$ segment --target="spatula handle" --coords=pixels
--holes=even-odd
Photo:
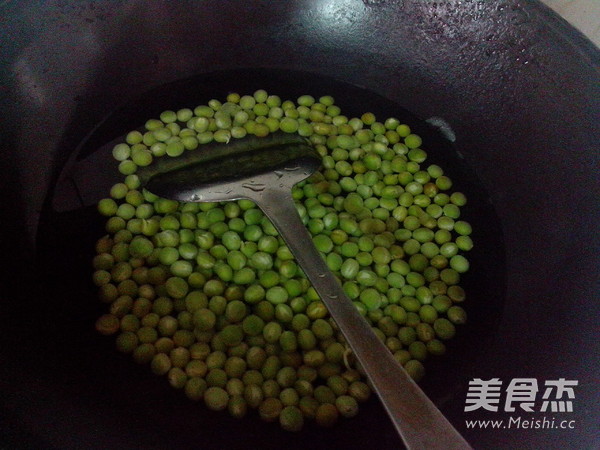
[[[345,294],[339,283],[313,244],[311,236],[303,224],[294,204],[289,188],[280,189],[268,189],[253,199],[274,225],[326,306],[366,373],[404,443],[410,449],[470,449],[469,445],[397,362],[382,341],[375,335],[367,321],[360,315],[350,299]]]

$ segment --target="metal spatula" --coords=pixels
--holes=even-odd
[[[159,196],[184,202],[213,202],[246,199],[254,201],[276,228],[326,306],[362,366],[406,446],[411,449],[463,449],[471,448],[397,362],[347,296],[313,244],[311,236],[303,224],[294,204],[291,192],[293,186],[313,174],[321,166],[321,158],[307,140],[297,135],[275,133],[265,138],[248,137],[234,140],[227,144],[209,144],[176,158],[163,157],[137,172],[146,189]]]

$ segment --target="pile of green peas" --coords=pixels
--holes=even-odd
[[[251,201],[216,203],[182,203],[157,197],[141,187],[136,171],[161,156],[175,157],[213,141],[225,143],[248,134],[262,137],[279,130],[308,137],[323,159],[323,169],[292,189],[297,209],[316,246],[350,299],[397,360],[416,381],[422,379],[426,357],[443,354],[458,325],[466,322],[464,291],[459,285],[461,275],[470,268],[464,253],[472,248],[470,223],[460,219],[460,208],[467,203],[464,193],[451,192],[452,182],[438,165],[423,165],[427,156],[420,137],[394,117],[381,122],[371,113],[348,119],[330,96],[300,96],[295,103],[258,89],[253,95],[228,94],[226,101],[213,100],[197,108],[163,112],[158,119],[147,120],[144,131],[132,131],[112,150],[124,180],[111,188],[110,197],[99,201],[98,210],[106,218],[106,235],[97,241],[93,280],[109,310],[95,324],[100,334],[115,335],[117,348],[159,375],[166,375],[170,384],[193,400],[202,400],[210,410],[228,410],[233,417],[242,417],[254,409],[264,421],[278,421],[285,430],[299,431],[308,419],[322,426],[331,426],[341,417],[353,417],[372,391],[334,321],[271,223]]]

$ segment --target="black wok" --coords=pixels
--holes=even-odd
[[[403,117],[430,141],[432,159],[443,164],[473,201],[467,213],[477,231],[471,274],[465,279],[471,322],[449,347],[449,355],[429,363],[424,389],[475,448],[597,448],[600,398],[598,387],[599,240],[598,233],[600,78],[598,49],[537,1],[300,0],[291,2],[184,1],[63,1],[49,2],[5,2],[0,5],[0,79],[3,200],[0,225],[2,233],[2,365],[0,371],[0,443],[9,448],[395,448],[401,444],[377,400],[367,403],[359,416],[328,431],[311,427],[296,436],[253,418],[237,421],[223,414],[208,412],[114,350],[112,340],[96,335],[92,324],[104,307],[96,301],[89,278],[94,239],[102,233],[102,224],[85,195],[56,183],[67,162],[83,158],[162,109],[192,106],[231,91],[247,92],[262,87],[287,98],[303,93],[334,94],[347,114],[371,111]],[[514,378],[535,378],[539,383],[560,378],[578,380],[572,413],[463,412],[469,380],[499,378],[507,385]],[[519,416],[573,421],[574,429],[467,429],[466,419],[509,419]],[[441,130],[422,120],[439,117],[446,123]]]

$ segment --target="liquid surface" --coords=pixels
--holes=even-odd
[[[428,362],[428,374],[422,385],[430,397],[441,404],[442,409],[451,419],[452,411],[459,412],[464,405],[464,372],[472,355],[485,351],[486,338],[492,335],[500,317],[504,295],[504,273],[502,243],[498,221],[479,180],[459,156],[460,139],[453,145],[435,129],[388,100],[363,89],[306,73],[255,69],[209,74],[163,86],[129,102],[105,119],[80,147],[71,164],[94,158],[96,170],[91,178],[78,179],[72,177],[58,186],[49,205],[69,205],[69,208],[48,208],[43,212],[39,236],[39,264],[46,269],[48,297],[35,306],[45,308],[52,330],[57,330],[57,339],[65,344],[65,351],[56,355],[59,360],[69,360],[74,352],[94,351],[98,357],[82,365],[71,364],[78,375],[74,389],[99,381],[113,371],[96,367],[95,361],[112,362],[115,353],[111,344],[94,335],[89,328],[105,307],[96,301],[96,289],[89,280],[91,258],[95,241],[102,233],[103,222],[95,210],[93,194],[104,196],[108,188],[121,177],[115,169],[109,150],[126,132],[143,124],[148,117],[157,116],[161,111],[205,103],[212,98],[223,98],[230,92],[250,93],[259,88],[264,88],[285,98],[295,98],[300,94],[332,95],[348,117],[370,111],[381,117],[393,116],[410,125],[427,143],[428,163],[439,164],[454,181],[454,188],[465,193],[470,201],[464,208],[464,216],[473,226],[475,247],[470,253],[471,269],[462,282],[469,296],[464,306],[469,312],[469,322],[449,345],[447,356]],[[374,401],[361,415],[361,422],[383,438],[394,435],[390,426],[379,420],[383,416],[373,412],[381,407]],[[118,370],[136,372],[131,378],[142,380],[143,385],[162,386],[165,381],[130,365],[130,361],[124,357],[122,362],[117,361]],[[358,438],[352,424],[328,433],[339,434],[341,441]],[[183,400],[174,392],[165,408],[181,409]],[[184,420],[196,423],[199,413],[194,404],[183,407],[196,415]],[[87,392],[83,396],[94,402],[99,394]],[[307,430],[306,439],[317,436],[321,432]],[[124,380],[133,391],[140,389],[131,381]],[[131,405],[130,414],[137,414],[136,405]],[[104,171],[102,163],[109,164],[110,169]],[[252,420],[245,428],[257,426]]]

